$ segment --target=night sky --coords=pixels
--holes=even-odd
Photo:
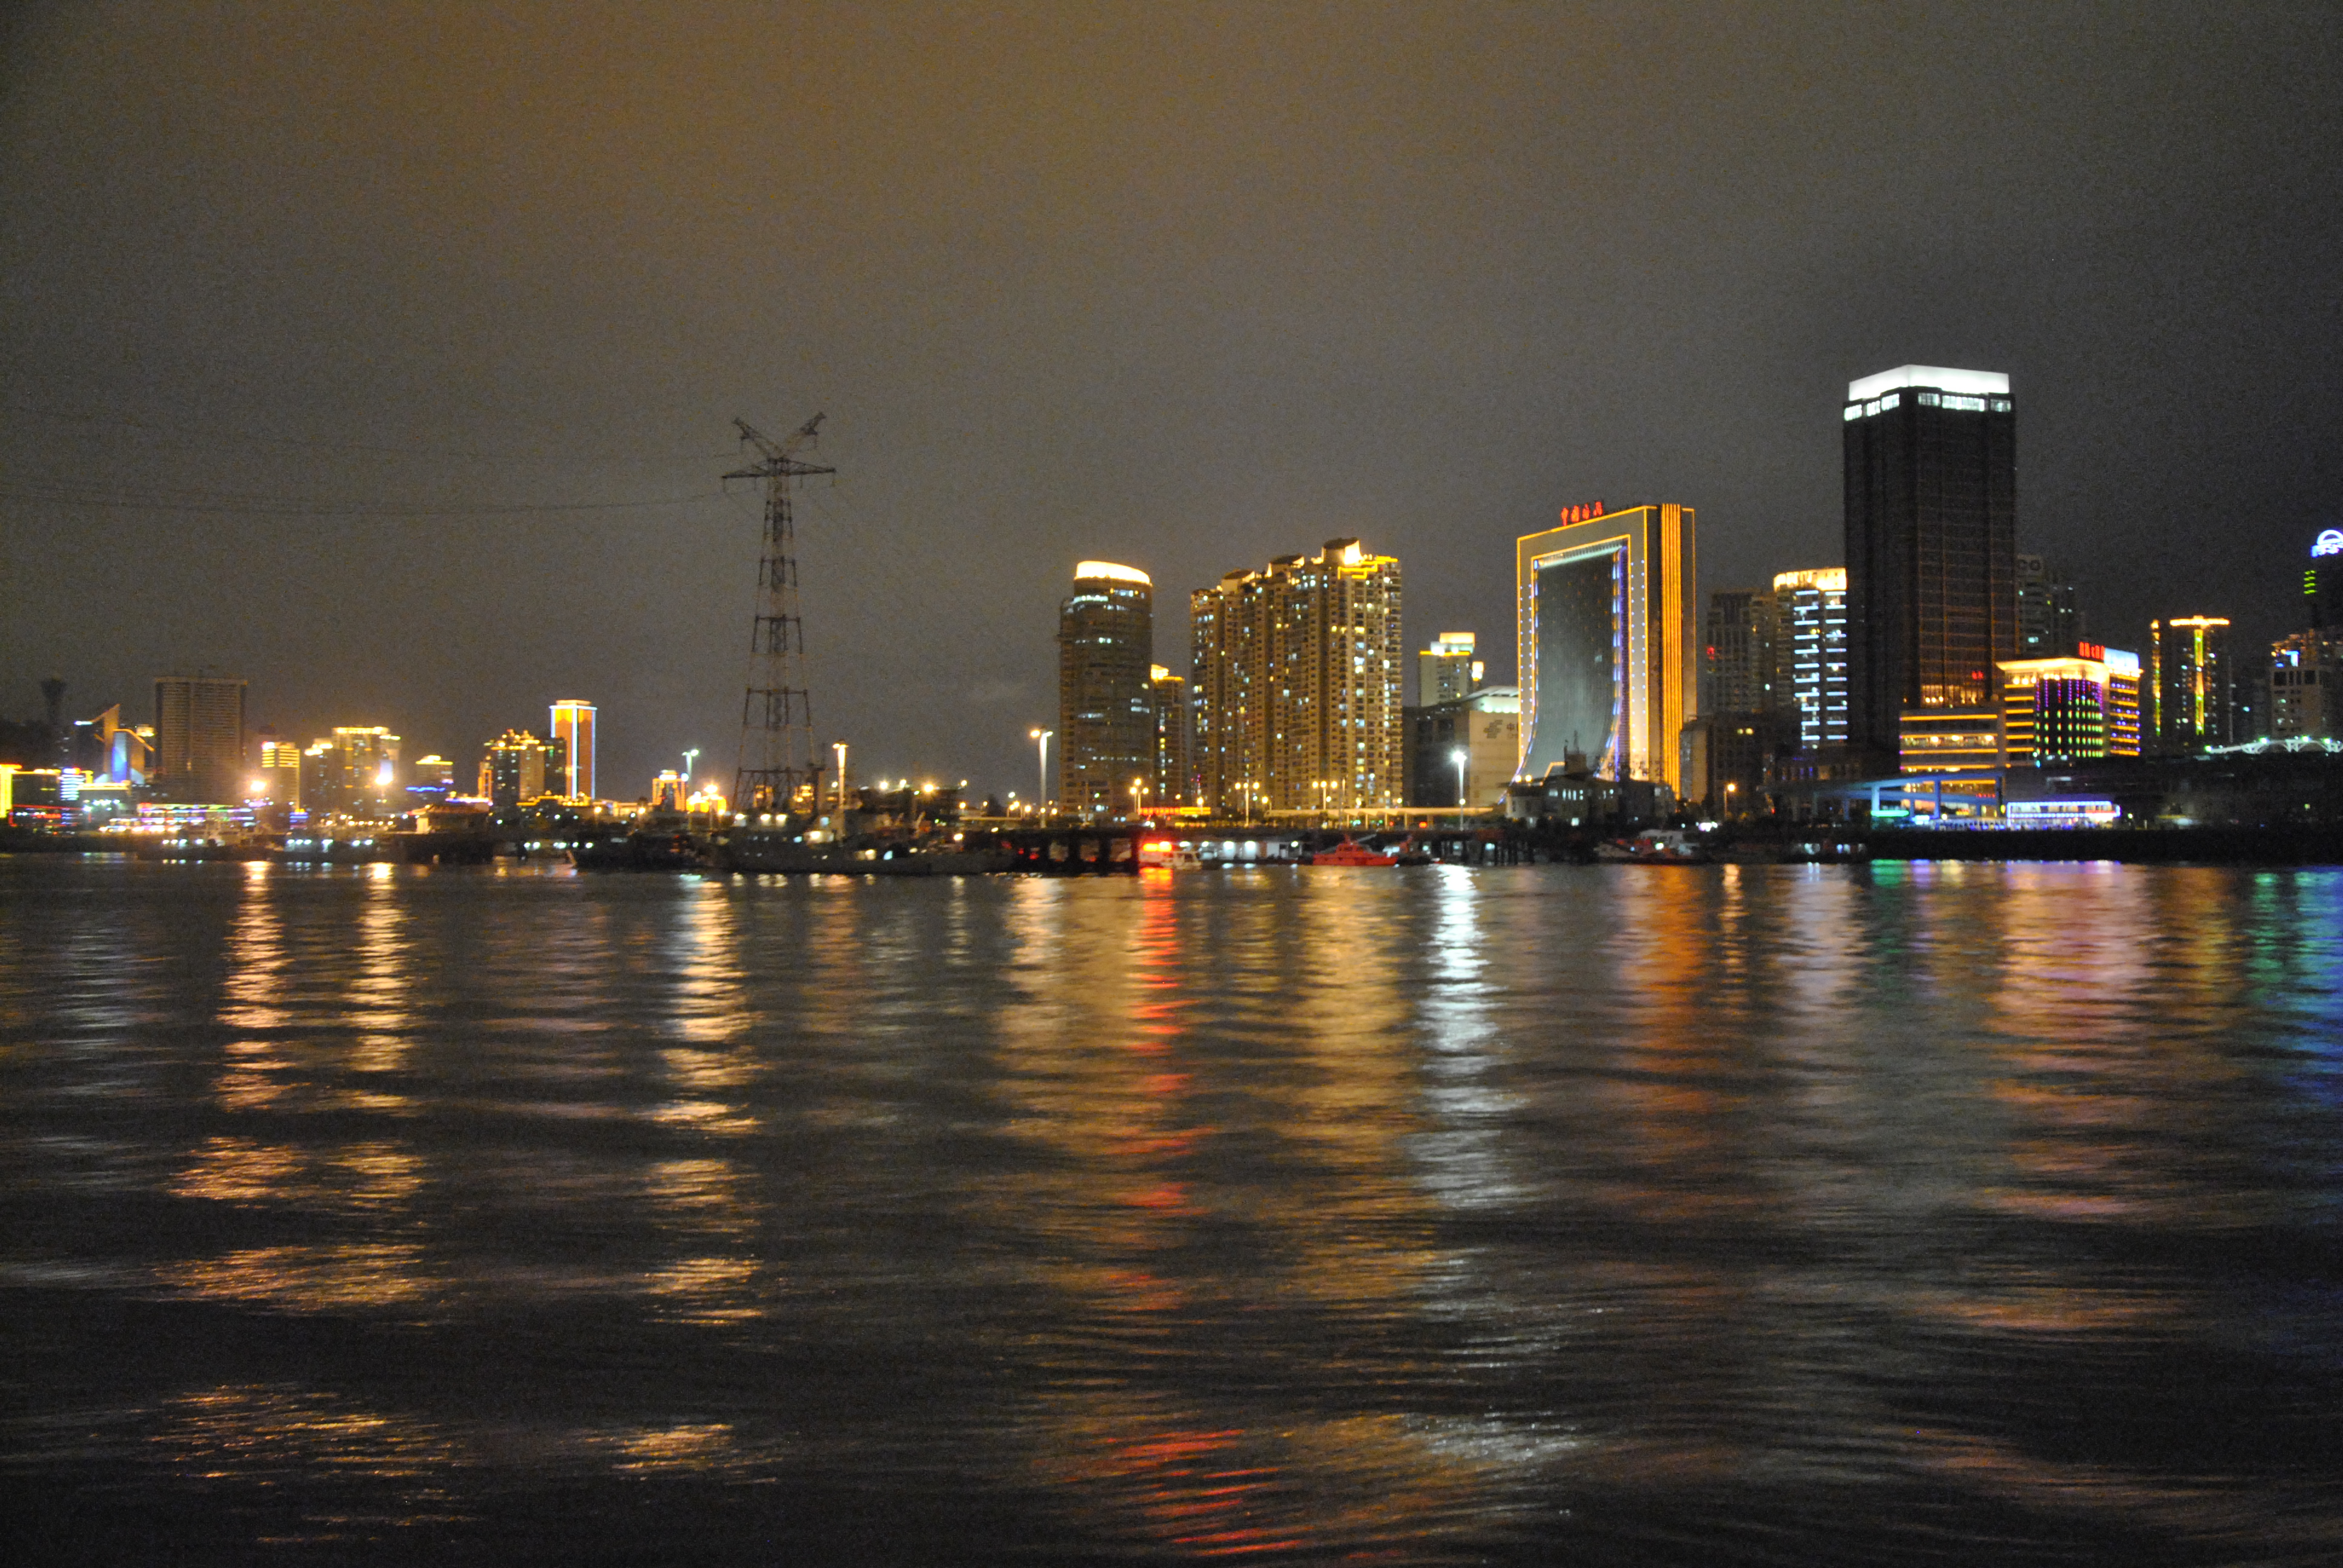
[[[1078,558],[1121,559],[1155,576],[1158,660],[1186,669],[1185,594],[1229,571],[1351,534],[1403,561],[1409,643],[1473,628],[1509,676],[1512,542],[1574,501],[1678,500],[1697,507],[1704,589],[1841,560],[1840,405],[1849,378],[1910,362],[2007,371],[2018,407],[2020,546],[2071,565],[2094,635],[2136,648],[2152,614],[2229,614],[2256,639],[2284,630],[2308,541],[2343,505],[2343,6],[2303,5],[1396,6],[201,5],[142,2],[16,9],[0,43],[0,714],[35,713],[39,677],[63,675],[76,717],[115,701],[150,719],[152,676],[208,665],[251,680],[251,719],[304,740],[335,724],[381,723],[470,766],[487,737],[570,696],[601,704],[603,793],[634,796],[687,745],[729,779],[754,588],[759,497],[722,486],[737,415],[778,435],[829,415],[799,519],[818,740],[852,740],[858,770],[1031,789],[1031,725],[1055,722],[1054,612]]]

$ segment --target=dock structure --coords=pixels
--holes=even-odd
[[[1533,849],[1522,837],[1486,820],[1457,828],[1453,811],[1445,827],[1423,826],[1407,834],[1283,823],[1241,825],[1180,825],[1164,827],[1123,823],[1029,827],[1001,832],[1001,840],[1014,851],[1016,870],[1066,875],[1133,874],[1141,869],[1142,847],[1154,844],[1190,849],[1207,865],[1294,865],[1348,839],[1369,839],[1391,849],[1403,838],[1437,862],[1465,865],[1509,865],[1529,863]]]

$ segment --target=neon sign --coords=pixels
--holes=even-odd
[[[1598,500],[1591,503],[1565,507],[1560,509],[1560,523],[1568,526],[1591,520],[1605,515],[1604,502]],[[2336,549],[2343,552],[2343,531],[2336,534]]]
[[[2309,552],[2313,558],[2343,554],[2343,528],[2330,528],[2323,529],[2317,537]]]

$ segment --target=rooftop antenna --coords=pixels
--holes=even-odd
[[[788,812],[800,787],[814,790],[820,765],[811,739],[809,698],[804,684],[804,649],[790,496],[793,480],[836,470],[800,460],[795,454],[814,445],[823,415],[818,413],[787,439],[776,443],[739,418],[734,421],[743,444],[755,449],[761,461],[723,476],[724,479],[761,478],[766,484],[763,543],[739,753],[732,798],[739,812]]]

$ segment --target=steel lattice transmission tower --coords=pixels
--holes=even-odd
[[[739,760],[733,793],[734,809],[742,812],[788,811],[799,788],[814,788],[820,769],[812,741],[809,692],[804,686],[804,648],[790,495],[794,480],[836,471],[799,460],[795,454],[815,444],[822,415],[819,413],[786,440],[776,443],[742,420],[734,420],[743,444],[755,449],[762,460],[723,477],[765,480],[764,529],[759,589]]]

